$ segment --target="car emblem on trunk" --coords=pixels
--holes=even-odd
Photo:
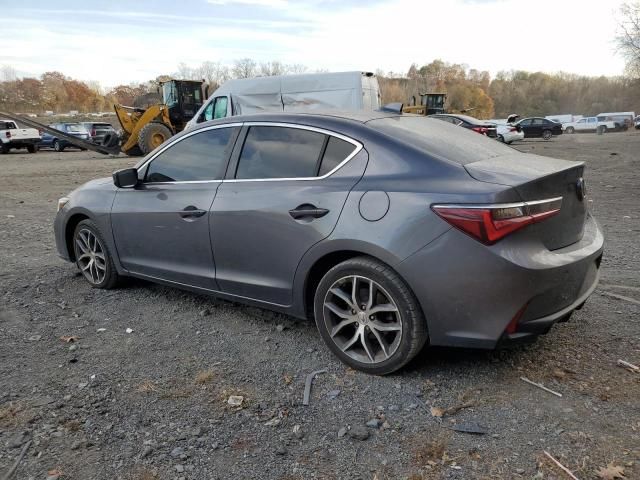
[[[585,198],[587,193],[586,186],[585,182],[583,177],[580,177],[576,182],[576,192],[579,199],[581,201]]]

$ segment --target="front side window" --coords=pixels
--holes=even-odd
[[[257,179],[315,177],[319,161],[325,141],[326,135],[316,132],[297,128],[268,126],[251,126],[247,134],[240,157],[236,173],[236,179]]]
[[[597,119],[595,118],[589,118],[588,121],[590,123],[596,123]]]
[[[531,125],[532,120],[530,119],[525,119],[520,122],[520,125],[524,126],[528,126]]]
[[[204,181],[222,179],[226,166],[227,159],[232,148],[237,128],[228,127],[203,131],[185,138],[169,147],[152,160],[146,172],[145,182]]]
[[[227,101],[228,103],[227,97],[219,97],[215,99],[215,104],[213,116],[214,119],[222,118],[226,117],[227,111]]]

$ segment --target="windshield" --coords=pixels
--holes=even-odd
[[[176,88],[174,82],[167,82],[162,85],[163,97],[163,102],[169,107],[176,105],[178,102],[178,97]]]
[[[80,133],[87,133],[87,132],[86,128],[82,125],[78,124],[70,124],[66,126],[66,130],[69,132]]]
[[[513,149],[485,136],[476,133],[433,118],[396,116],[367,121],[367,125],[407,144],[415,147],[425,152],[462,165],[503,155],[514,154]]]

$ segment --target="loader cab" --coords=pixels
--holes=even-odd
[[[189,120],[193,117],[203,104],[203,100],[202,81],[178,80],[170,80],[161,84],[163,103],[168,107],[170,120],[176,131],[181,131]]]
[[[446,94],[442,93],[430,93],[426,94],[421,94],[421,105],[426,107],[426,115],[439,114],[445,113],[445,108]]]

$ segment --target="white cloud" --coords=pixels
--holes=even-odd
[[[335,3],[329,8],[319,0],[288,2],[284,0],[211,0],[219,4],[245,6],[242,16],[226,19],[215,5],[198,14],[189,14],[180,8],[175,16],[168,8],[159,13],[127,10],[83,11],[79,21],[59,8],[57,16],[41,12],[43,20],[39,20],[35,9],[32,15],[8,15],[3,24],[4,37],[11,38],[11,48],[0,50],[0,65],[9,64],[19,71],[37,74],[54,69],[79,79],[96,79],[107,86],[151,79],[160,74],[174,72],[181,61],[194,67],[207,60],[229,63],[238,58],[251,57],[259,62],[272,60],[304,64],[312,69],[343,70],[376,70],[406,72],[412,62],[423,64],[437,58],[495,72],[502,70],[563,71],[592,75],[617,75],[623,72],[623,60],[615,54],[612,42],[616,28],[614,13],[621,1],[569,0],[545,4],[546,8],[534,8],[517,0],[474,1],[462,0],[437,1],[395,0],[365,4]],[[267,15],[263,9],[249,8],[249,3],[254,6],[276,7]]]

